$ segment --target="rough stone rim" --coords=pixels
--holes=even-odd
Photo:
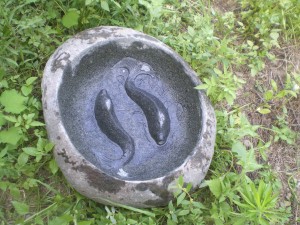
[[[122,190],[128,193],[130,188],[136,188],[141,182],[137,180],[122,180],[118,178],[109,176],[85,159],[76,149],[71,142],[61,120],[60,115],[58,101],[58,91],[62,80],[64,68],[68,63],[75,63],[72,61],[88,48],[100,45],[111,40],[116,40],[119,38],[131,38],[140,41],[144,41],[170,54],[184,67],[189,78],[196,84],[201,83],[196,74],[182,58],[170,48],[158,40],[154,38],[134,30],[128,28],[116,27],[99,27],[86,30],[74,36],[61,45],[53,54],[48,61],[45,68],[42,83],[42,96],[44,115],[49,138],[55,145],[54,155],[67,180],[81,193],[99,202],[110,204],[117,202],[140,207],[150,207],[158,204],[138,204],[123,201],[115,194]],[[215,140],[216,126],[216,121],[214,111],[207,97],[202,91],[198,91],[198,94],[202,111],[202,130],[196,146],[192,152],[178,168],[162,177],[142,181],[143,184],[155,184],[169,190],[175,179],[184,174],[184,182],[188,183],[192,183],[194,187],[200,183],[203,179],[208,170],[213,154],[213,149]],[[122,186],[119,191],[117,188],[107,195],[106,199],[102,196],[95,196],[96,193],[107,193],[106,189],[101,190],[97,187],[93,187],[87,191],[81,186],[80,182],[91,181],[90,173],[94,173],[107,179],[108,183]],[[78,176],[79,180],[69,179],[73,176]],[[156,192],[152,190],[148,197],[153,193],[158,196]],[[84,171],[83,167],[89,169],[89,171]],[[92,194],[86,193],[91,192]]]

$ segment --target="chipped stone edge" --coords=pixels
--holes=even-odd
[[[116,27],[98,27],[81,32],[67,41],[55,51],[46,64],[42,81],[42,98],[45,122],[49,138],[55,145],[54,155],[57,162],[68,182],[80,193],[100,203],[112,205],[116,203],[143,208],[166,205],[173,196],[173,191],[172,187],[176,184],[176,180],[180,175],[184,175],[184,182],[191,183],[195,188],[203,180],[207,172],[213,156],[216,130],[216,121],[214,111],[209,101],[204,92],[200,91],[198,93],[202,110],[202,119],[203,127],[197,145],[191,155],[186,159],[184,163],[175,170],[163,177],[144,181],[128,181],[109,176],[85,159],[76,149],[72,143],[62,123],[60,115],[58,100],[58,93],[62,80],[64,68],[71,65],[73,67],[78,61],[79,56],[88,49],[108,42],[112,40],[129,38],[135,41],[143,41],[156,48],[158,48],[173,56],[180,64],[182,64],[191,80],[197,85],[201,83],[196,74],[190,67],[181,57],[165,44],[154,38],[134,30],[128,28]]]

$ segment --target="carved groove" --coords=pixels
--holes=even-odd
[[[123,153],[122,159],[126,159],[123,165],[125,165],[130,162],[133,157],[135,151],[134,142],[130,135],[126,132],[120,123],[115,113],[114,108],[112,101],[110,97],[105,89],[102,89],[97,96],[95,104],[95,117],[98,125],[102,131],[109,139],[117,144],[122,149]]]

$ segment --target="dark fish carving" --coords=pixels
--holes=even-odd
[[[106,90],[102,89],[97,96],[96,99],[94,112],[98,125],[102,131],[109,139],[117,144],[122,149],[123,153],[122,159],[126,160],[123,165],[125,165],[130,162],[133,157],[135,151],[134,142],[130,135],[126,132],[120,123],[115,113],[113,104],[111,99]]]
[[[139,73],[131,78],[128,76],[125,82],[125,88],[126,92],[131,99],[140,107],[146,116],[149,132],[152,137],[158,145],[163,145],[166,141],[170,131],[170,120],[168,112],[166,108],[162,102],[158,98],[151,94],[135,86],[134,81],[136,77],[140,75]]]

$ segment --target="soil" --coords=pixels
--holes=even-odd
[[[240,106],[244,106],[243,111],[247,116],[252,125],[260,125],[267,129],[259,129],[258,133],[265,142],[274,138],[274,132],[269,130],[274,126],[278,126],[278,116],[283,116],[283,105],[287,107],[286,119],[289,128],[298,134],[294,144],[291,145],[281,140],[273,143],[269,148],[267,152],[267,160],[265,161],[261,158],[258,159],[260,162],[271,166],[278,177],[281,181],[282,185],[281,192],[279,196],[280,206],[287,207],[291,207],[292,217],[290,221],[291,224],[300,224],[299,220],[300,216],[300,134],[300,98],[291,98],[287,103],[280,99],[276,99],[269,102],[271,112],[263,115],[258,112],[257,108],[262,106],[265,102],[263,96],[265,91],[272,89],[271,82],[272,78],[276,82],[279,90],[284,88],[287,73],[291,74],[293,72],[300,74],[300,46],[286,46],[273,52],[278,59],[272,62],[266,60],[264,70],[254,77],[250,75],[250,71],[245,70],[236,72],[237,75],[246,81],[246,85],[238,92],[237,97],[236,104]],[[256,145],[255,140],[251,140],[253,145]]]
[[[245,106],[242,110],[247,116],[252,125],[259,125],[271,129],[273,125],[276,126],[278,122],[277,117],[283,114],[283,106],[285,105],[287,109],[286,121],[288,122],[288,127],[298,134],[294,144],[290,145],[280,139],[269,147],[267,154],[267,160],[265,161],[261,158],[257,159],[262,163],[270,165],[281,181],[282,185],[281,192],[279,196],[280,206],[291,208],[292,217],[288,224],[300,224],[300,97],[296,98],[291,98],[288,102],[278,99],[269,102],[271,112],[263,115],[257,112],[257,108],[262,106],[265,102],[263,96],[265,91],[272,89],[271,82],[272,78],[276,82],[279,91],[284,88],[287,73],[291,74],[293,72],[300,74],[300,44],[289,43],[279,49],[273,50],[276,60],[272,62],[266,60],[264,70],[254,77],[250,75],[250,71],[247,68],[237,69],[234,73],[247,82],[242,89],[238,91],[237,97],[235,103],[240,106]],[[222,13],[239,10],[236,1],[232,0],[213,1],[213,7],[218,11]],[[273,138],[274,133],[267,129],[258,129],[260,136],[265,142]],[[253,145],[257,145],[256,140],[251,140]]]

